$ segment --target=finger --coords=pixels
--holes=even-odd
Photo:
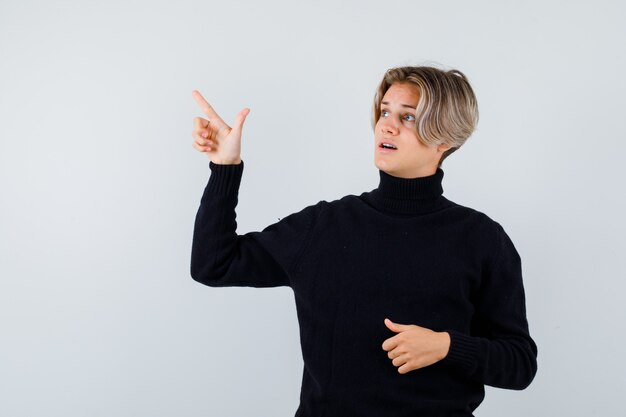
[[[204,139],[199,139],[201,140],[196,140],[193,142],[197,144],[200,146],[204,147],[208,147],[215,148],[216,147],[214,143],[212,141]]]
[[[193,142],[192,145],[194,148],[201,152],[208,152],[213,150],[214,149],[210,146],[205,146],[199,145],[197,142]]]
[[[404,353],[399,347],[396,348],[388,352],[388,357],[391,359],[398,357]]]
[[[402,355],[397,357],[392,360],[392,364],[397,367],[397,366],[401,366],[408,362],[409,358],[408,359],[407,355]]]
[[[391,330],[395,332],[400,332],[405,331],[410,329],[414,326],[413,325],[409,325],[396,323],[386,318],[384,321],[385,325]]]
[[[210,150],[208,146],[204,146],[200,145],[196,142],[192,142],[192,146],[197,150],[201,152],[206,152]]]
[[[383,350],[388,351],[390,351],[397,347],[399,343],[399,339],[394,336],[384,341],[382,345]]]
[[[209,126],[209,122],[208,120],[201,117],[195,117],[194,120],[194,128],[197,130],[204,129],[208,127]]]
[[[202,147],[213,149],[217,148],[217,146],[214,141],[204,139],[200,139],[193,142]]]
[[[193,90],[192,94],[194,98],[199,105],[206,116],[208,117],[209,121],[218,120],[222,122],[222,120],[212,107],[197,90]]]
[[[245,108],[239,112],[236,117],[233,130],[236,130],[240,132],[242,131],[242,128],[246,118],[250,111],[250,109],[249,108]]]
[[[203,135],[204,131],[192,131],[192,136],[197,142],[201,144],[205,144],[209,142],[214,142],[214,137],[209,137],[208,133],[207,135]]]
[[[401,374],[405,374],[413,370],[418,369],[416,367],[409,363],[405,363],[405,364],[401,366],[398,368],[398,372]]]

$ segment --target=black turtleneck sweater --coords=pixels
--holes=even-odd
[[[520,256],[500,224],[479,211],[454,203],[443,196],[441,167],[433,175],[409,179],[395,177],[380,170],[380,185],[374,190],[328,202],[322,200],[284,218],[262,230],[238,235],[235,211],[243,169],[243,161],[235,165],[209,164],[211,172],[195,221],[191,261],[191,276],[198,282],[213,287],[237,286],[256,287],[289,286],[294,292],[304,364],[299,407],[294,415],[302,417],[469,416],[484,398],[484,385],[512,389],[525,389],[533,380],[537,367],[537,348],[528,331]],[[416,325],[450,333],[450,349],[444,359],[430,366],[400,374],[382,348],[382,343],[395,334],[383,324],[386,317],[397,323]]]

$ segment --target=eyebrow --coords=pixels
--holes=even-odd
[[[416,107],[416,105],[402,104],[400,105],[403,107],[415,109]],[[384,101],[382,102],[381,103],[381,104],[388,105],[390,104],[388,103],[390,102]]]

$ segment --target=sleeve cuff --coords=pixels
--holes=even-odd
[[[209,160],[209,166],[211,173],[207,186],[207,189],[211,192],[221,195],[225,195],[233,193],[238,193],[241,181],[244,165],[243,159],[239,164],[216,164]]]
[[[467,374],[471,374],[475,370],[477,365],[478,343],[478,339],[455,330],[446,330],[450,336],[450,343],[449,352],[442,362],[450,366],[454,367],[463,371]]]

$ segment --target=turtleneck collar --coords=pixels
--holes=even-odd
[[[409,215],[435,211],[445,206],[449,201],[443,195],[442,181],[444,174],[442,168],[437,168],[436,172],[432,175],[414,178],[403,178],[394,176],[379,169],[380,182],[377,188],[367,193],[363,193],[361,196],[365,201],[375,208],[386,213],[404,215]]]

